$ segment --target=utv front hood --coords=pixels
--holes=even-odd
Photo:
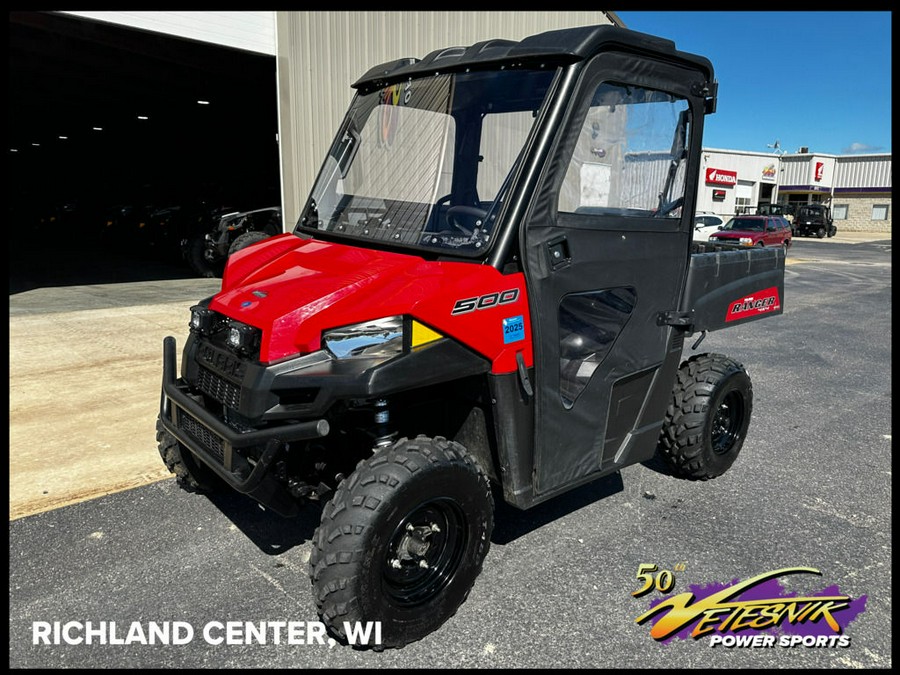
[[[231,318],[259,328],[263,331],[260,359],[265,363],[320,349],[321,331],[377,318],[411,313],[422,299],[433,295],[439,286],[445,270],[441,264],[426,261],[418,257],[301,238],[291,234],[273,237],[232,256],[223,279],[223,290],[213,298],[209,307]]]

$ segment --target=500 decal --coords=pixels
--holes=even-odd
[[[491,293],[480,296],[463,299],[456,301],[450,315],[457,315],[507,304],[515,302],[518,298],[520,289],[514,288],[504,291]]]

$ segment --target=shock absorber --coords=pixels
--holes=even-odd
[[[396,431],[390,431],[390,412],[388,399],[377,399],[374,403],[374,413],[375,433],[374,450],[376,451],[393,443],[396,436]]]

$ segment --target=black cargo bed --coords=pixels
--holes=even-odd
[[[743,323],[783,313],[785,252],[781,247],[751,247],[693,242],[687,281],[681,309],[682,316],[689,317],[690,332],[718,330],[736,322]]]

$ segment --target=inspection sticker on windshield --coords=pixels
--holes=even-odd
[[[514,342],[525,340],[524,323],[524,319],[522,315],[505,318],[503,320],[503,327],[504,343],[507,344]]]

